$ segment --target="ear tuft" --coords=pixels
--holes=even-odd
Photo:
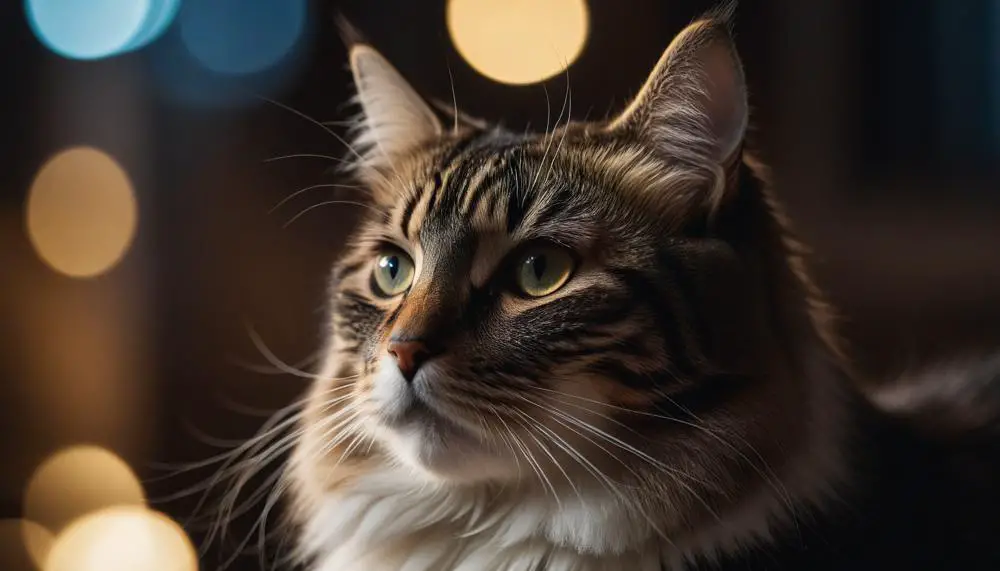
[[[394,158],[401,156],[442,134],[442,126],[434,111],[420,96],[394,67],[376,50],[365,44],[356,44],[350,47],[350,64],[357,92],[356,99],[362,109],[354,129],[353,145],[358,159],[357,168],[377,168],[390,167]]]
[[[356,45],[369,43],[364,36],[362,32],[349,21],[342,13],[338,13],[334,19],[341,39],[348,50],[352,49]]]
[[[732,34],[735,18],[736,11],[738,6],[738,0],[725,0],[715,5],[698,19],[717,22],[725,26],[730,35]]]

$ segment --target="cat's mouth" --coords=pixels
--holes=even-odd
[[[430,429],[435,431],[454,432],[465,432],[457,424],[448,419],[446,415],[438,411],[429,403],[421,397],[417,391],[410,391],[414,393],[406,399],[406,403],[399,406],[390,412],[386,412],[381,415],[381,419],[387,428],[399,430]]]
[[[432,366],[420,372],[410,381],[403,379],[394,365],[386,363],[386,367],[379,372],[374,380],[372,396],[376,406],[375,417],[379,438],[398,459],[437,480],[458,481],[477,481],[485,479],[507,478],[514,472],[508,462],[494,453],[485,443],[481,432],[467,420],[447,410],[435,396],[435,376],[446,373]]]
[[[434,376],[441,373],[429,367],[419,372],[410,382],[404,380],[394,365],[383,363],[385,367],[375,380],[375,396],[378,403],[378,419],[385,428],[400,431],[421,431],[436,434],[440,436],[459,436],[472,437],[468,428],[464,427],[436,402],[433,392]]]

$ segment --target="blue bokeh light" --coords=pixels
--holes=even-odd
[[[129,49],[138,49],[158,39],[165,31],[177,16],[181,4],[181,0],[153,0],[152,5],[143,24],[143,28],[130,44]]]
[[[181,0],[25,0],[25,10],[29,25],[40,41],[55,53],[71,59],[92,60],[120,54],[143,47],[160,36],[176,16]]]
[[[294,51],[305,31],[308,7],[306,0],[256,0],[249,8],[247,0],[212,0],[187,4],[181,12],[179,22],[181,39],[187,51],[207,69],[225,75],[248,75],[262,72],[278,64]]]

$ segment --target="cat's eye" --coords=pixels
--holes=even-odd
[[[516,268],[516,284],[522,293],[531,297],[541,297],[553,293],[562,287],[569,279],[574,269],[575,261],[572,255],[564,249],[552,246],[530,249],[520,260]]]
[[[412,283],[415,271],[412,259],[404,253],[395,249],[382,250],[376,258],[372,278],[373,286],[378,294],[388,297],[396,296],[406,291]]]

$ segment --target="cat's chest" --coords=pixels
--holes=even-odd
[[[493,571],[544,569],[551,571],[609,571],[613,570],[658,571],[664,569],[664,556],[657,542],[644,537],[645,528],[626,514],[589,504],[563,505],[556,509],[543,499],[531,497],[475,495],[459,496],[448,493],[414,489],[405,492],[386,486],[392,483],[384,481],[328,495],[316,509],[306,527],[301,546],[313,560],[309,571],[349,571],[355,569],[369,571]],[[649,549],[620,549],[637,541]],[[591,554],[580,554],[579,544],[592,545]]]

